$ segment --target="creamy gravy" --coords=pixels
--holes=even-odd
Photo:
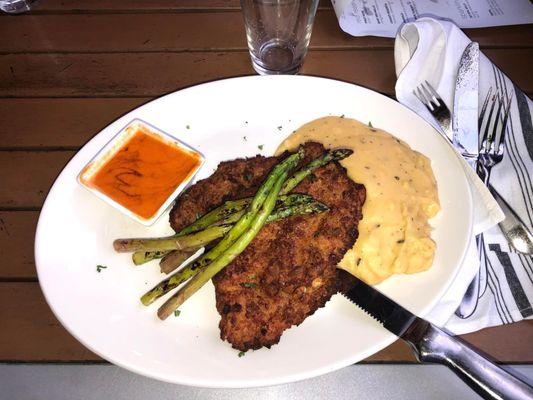
[[[429,160],[423,155],[411,149],[407,144],[388,133],[352,119],[337,117],[325,117],[307,123],[292,134],[278,147],[277,154],[287,150],[294,150],[299,144],[309,141],[315,141],[323,144],[327,148],[352,148],[355,154],[341,161],[351,179],[364,185],[366,189],[366,200],[362,209],[363,217],[359,225],[359,237],[353,248],[347,252],[339,266],[370,284],[376,284],[396,273],[414,273],[424,271],[431,267],[436,245],[430,237],[430,227],[427,220],[436,215],[440,208],[436,183]]]

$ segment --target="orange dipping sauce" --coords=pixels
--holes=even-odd
[[[146,219],[153,217],[174,191],[195,172],[202,162],[200,155],[182,147],[175,143],[163,139],[143,126],[137,126],[135,131],[118,149],[111,157],[103,162],[93,174],[85,174],[86,170],[95,167],[90,164],[81,174],[81,180],[84,185],[96,189],[140,217]]]

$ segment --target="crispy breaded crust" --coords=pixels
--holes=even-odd
[[[330,211],[318,215],[295,216],[266,225],[242,254],[216,276],[213,280],[215,285],[217,309],[221,316],[220,327],[222,339],[228,340],[234,348],[245,351],[270,346],[278,342],[284,330],[300,323],[324,304],[343,286],[349,285],[349,274],[336,268],[346,251],[353,246],[358,235],[357,226],[362,216],[361,210],[365,197],[364,187],[351,181],[339,163],[331,163],[318,169],[295,188],[293,193],[306,193],[329,206]],[[197,183],[187,190],[178,200],[170,215],[171,226],[177,231],[194,221],[197,215],[201,215],[226,201],[254,195],[258,187],[275,164],[282,158],[257,156],[253,158],[223,162],[211,177]],[[306,143],[304,164],[319,156],[325,151],[321,144],[315,143]]]

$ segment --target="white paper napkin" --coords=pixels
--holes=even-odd
[[[413,93],[413,89],[426,79],[436,89],[450,110],[453,110],[453,97],[457,72],[461,55],[470,41],[458,27],[451,22],[429,18],[420,18],[414,22],[403,25],[396,38],[395,47],[395,65],[398,78],[396,86],[396,96],[399,101],[420,115],[440,131],[440,126]],[[484,327],[504,323],[490,303],[489,291],[484,292],[485,299],[480,299],[480,303],[487,302],[488,306],[482,307],[467,319],[461,319],[452,315],[460,303],[467,287],[480,269],[480,262],[474,239],[472,240],[468,253],[457,277],[439,304],[427,318],[434,323],[458,334],[474,331]],[[475,208],[474,223],[474,234],[489,231],[495,234],[501,240],[503,238],[497,227],[493,228],[503,218],[503,214],[488,190],[458,153],[471,186]],[[482,104],[488,89],[489,78],[496,69],[484,55],[480,53],[480,105]],[[522,319],[517,316],[527,317],[515,310],[514,320]],[[502,73],[503,79],[509,80]]]

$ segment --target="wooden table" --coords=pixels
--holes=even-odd
[[[123,113],[160,95],[185,87],[210,80],[253,73],[246,47],[242,18],[237,0],[44,0],[30,15],[0,17],[0,260],[0,362],[103,362],[101,358],[89,351],[62,328],[45,302],[37,280],[33,255],[34,234],[40,208],[53,181],[64,165],[84,143],[102,128]],[[321,2],[317,16],[309,52],[303,70],[304,74],[332,77],[366,86],[390,96],[394,94],[393,40],[384,38],[353,38],[341,32],[329,2]],[[469,30],[470,37],[480,43],[484,52],[528,94],[533,93],[533,81],[530,68],[533,57],[533,25]],[[502,363],[533,363],[533,321],[488,329],[463,336],[467,341]],[[399,341],[369,358],[366,362],[416,362],[407,346]]]

